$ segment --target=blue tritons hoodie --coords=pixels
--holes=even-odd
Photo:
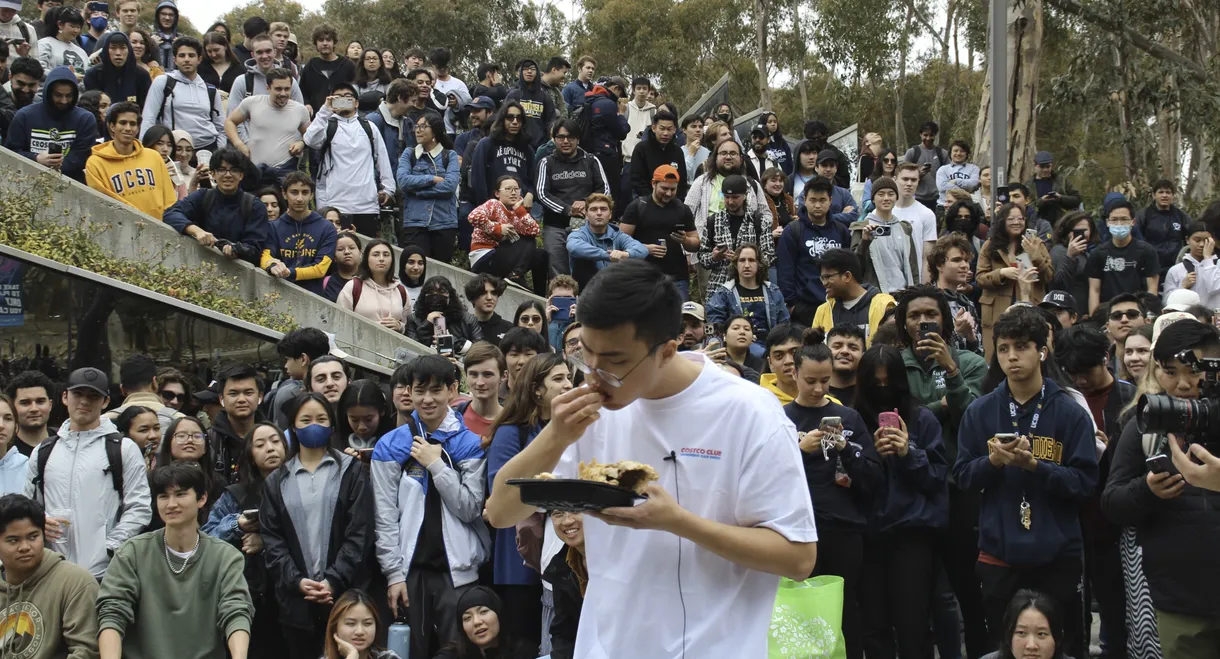
[[[68,66],[60,66],[51,70],[44,83],[42,102],[29,105],[16,112],[10,124],[4,143],[5,147],[34,161],[38,155],[47,153],[52,144],[58,144],[63,155],[60,171],[66,176],[85,184],[85,166],[98,136],[98,125],[96,117],[90,112],[75,105],[80,93],[75,73]],[[66,110],[58,110],[53,102],[52,85],[70,83],[74,96],[72,105]]]
[[[337,236],[337,231],[331,223],[316,212],[312,212],[299,222],[286,213],[269,223],[269,238],[260,260],[260,267],[266,269],[272,263],[271,259],[279,259],[290,271],[289,280],[317,295],[324,295],[324,279],[334,259]]]
[[[847,226],[828,218],[822,226],[814,225],[809,219],[803,204],[798,209],[798,221],[790,222],[784,229],[776,250],[778,285],[786,303],[791,306],[799,302],[816,307],[825,302],[825,288],[821,282],[820,257],[827,250],[837,248],[850,248],[851,237]]]
[[[1052,381],[1045,379],[1045,392],[1017,409],[1018,429],[1014,431],[1010,409],[1011,398],[1007,382],[969,405],[958,431],[959,452],[953,470],[958,487],[967,492],[980,492],[979,547],[983,553],[1011,566],[1041,566],[1062,558],[1082,556],[1082,538],[1078,515],[1079,506],[1095,489],[1099,477],[1093,429],[1088,412]],[[1032,472],[1015,466],[994,467],[989,460],[988,441],[997,434],[1014,432],[1029,436],[1037,466]],[[1023,500],[1029,504],[1031,528],[1024,528],[1021,512]]]

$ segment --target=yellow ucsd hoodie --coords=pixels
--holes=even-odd
[[[92,147],[92,154],[86,163],[86,181],[91,188],[134,207],[155,218],[160,220],[165,210],[178,200],[175,188],[163,159],[157,151],[145,148],[137,141],[131,154],[122,156],[115,150],[113,140]]]

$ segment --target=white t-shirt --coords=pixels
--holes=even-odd
[[[564,455],[556,472],[575,479],[578,462],[634,460],[651,464],[660,475],[659,483],[688,511],[710,520],[741,527],[766,527],[795,542],[817,542],[813,510],[800,456],[796,431],[772,393],[741,378],[731,376],[695,353],[684,353],[680,356],[703,364],[702,372],[692,384],[676,395],[657,400],[641,399],[617,411],[602,410],[601,416]],[[677,659],[684,656],[766,659],[767,635],[780,577],[745,568],[670,533],[611,526],[586,515],[584,521],[589,579],[574,656],[579,659],[604,659],[646,655],[651,659]]]
[[[248,137],[246,142],[251,152],[251,160],[256,164],[265,164],[271,166],[280,166],[290,159],[289,146],[303,139],[299,127],[310,123],[309,112],[304,105],[296,101],[289,99],[283,108],[275,108],[269,95],[263,94],[244,98],[238,107],[248,119]]]
[[[892,212],[894,216],[911,224],[912,228],[912,238],[914,239],[920,271],[919,276],[921,282],[926,278],[927,270],[927,264],[924,257],[925,242],[935,242],[938,238],[937,223],[935,213],[916,200],[911,206],[904,208],[895,206]]]

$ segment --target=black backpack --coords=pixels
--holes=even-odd
[[[154,123],[161,124],[163,119],[166,104],[172,95],[177,83],[176,77],[166,76],[166,81],[163,92],[163,96],[159,110]],[[210,116],[218,116],[219,112],[216,108],[216,102],[217,88],[211,85],[206,85],[210,107]],[[174,130],[175,126],[171,110],[171,118],[170,128]]]
[[[381,175],[378,159],[378,153],[372,125],[366,117],[357,113],[356,117],[367,136],[370,143],[376,188],[379,193],[384,191],[381,180]],[[331,145],[338,128],[338,117],[334,116],[328,119],[325,139],[319,151],[319,162],[325,167],[325,162],[330,151]]]
[[[117,432],[105,435],[104,439],[108,465],[102,472],[111,476],[113,487],[122,500],[124,491],[124,477],[121,450],[122,434]],[[52,435],[39,444],[35,476],[31,483],[36,487],[43,502],[45,502],[44,478],[46,469],[51,453],[60,438],[56,435]]]
[[[591,109],[592,101],[587,101],[570,110],[569,120],[576,125],[580,147],[588,149],[587,142],[591,136],[591,127],[592,113]]]

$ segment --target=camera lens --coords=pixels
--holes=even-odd
[[[1175,398],[1164,395],[1143,395],[1137,407],[1137,418],[1141,428],[1146,432],[1162,434],[1169,433],[1193,435],[1205,431],[1211,406],[1207,400],[1191,400]]]

